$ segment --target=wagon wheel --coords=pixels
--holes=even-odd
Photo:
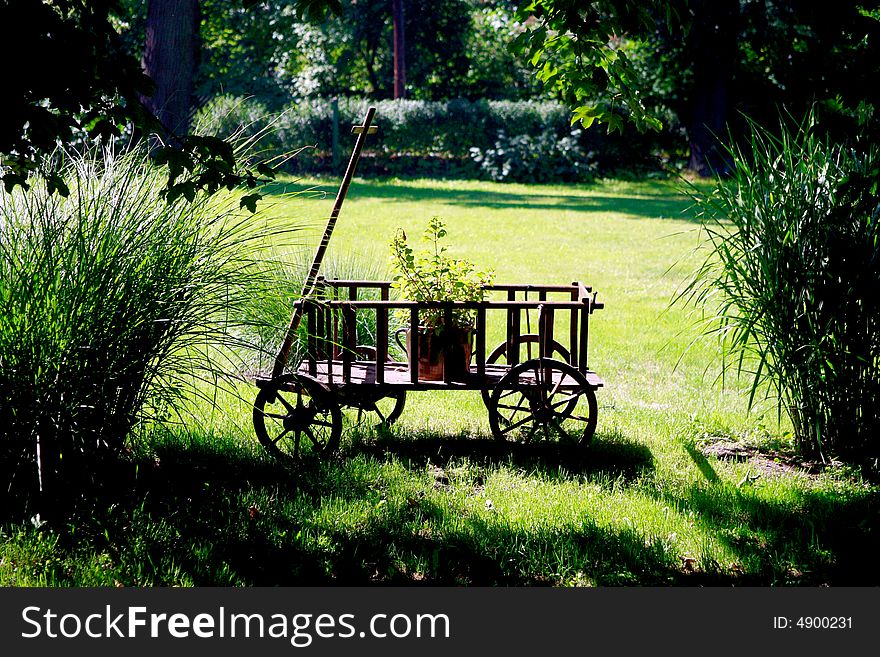
[[[307,455],[326,455],[337,449],[340,441],[342,422],[340,407],[333,395],[323,384],[310,376],[299,374],[288,374],[276,378],[260,390],[254,403],[253,420],[256,433],[261,444],[274,456],[281,458],[296,458]]]
[[[389,392],[387,386],[381,389],[386,393],[380,396],[368,393],[354,397],[351,405],[357,409],[357,425],[368,420],[374,427],[389,426],[399,418],[405,408],[406,394],[404,390],[394,390]],[[377,360],[376,348],[368,345],[358,345],[355,349],[358,360]],[[386,362],[393,362],[389,357]]]
[[[530,360],[513,367],[492,390],[489,406],[489,420],[493,435],[499,440],[528,443],[537,440],[557,441],[585,445],[589,443],[595,431],[597,422],[597,404],[594,389],[578,370],[566,363],[548,358]]]
[[[508,362],[508,344],[505,340],[495,348],[487,357],[486,364],[494,364],[498,362]],[[546,355],[557,359],[564,362],[570,362],[570,351],[556,341],[551,339],[550,344],[550,353]],[[516,343],[518,349],[523,345],[535,345],[534,353],[536,358],[540,348],[540,336],[537,334],[528,333],[518,336]],[[481,392],[485,406],[490,409],[490,401],[491,391],[484,388]]]

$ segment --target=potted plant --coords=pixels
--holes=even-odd
[[[429,247],[416,254],[408,244],[405,232],[399,228],[390,242],[393,285],[403,299],[416,302],[481,301],[485,298],[485,287],[492,282],[493,272],[480,272],[468,260],[451,258],[439,242],[448,234],[440,217],[431,217],[423,237]],[[443,309],[423,309],[419,313],[418,339],[419,343],[419,378],[429,380],[442,380],[447,369],[452,379],[462,379],[469,371],[476,316],[476,311],[457,308],[453,310],[451,325],[445,325]],[[407,353],[411,353],[414,338],[409,329],[402,329],[407,335]],[[450,344],[450,362],[444,362],[443,346]],[[402,320],[409,323],[408,313]]]

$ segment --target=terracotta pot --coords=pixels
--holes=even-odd
[[[449,369],[450,379],[460,381],[465,379],[469,373],[472,354],[473,330],[469,328],[441,328],[438,333],[431,329],[420,328],[418,332],[419,380],[440,381],[444,380],[444,372]],[[406,345],[405,349],[408,354],[412,353],[412,331],[408,329],[401,329],[398,334],[406,333]],[[447,363],[443,350],[446,340],[452,340],[452,346]]]

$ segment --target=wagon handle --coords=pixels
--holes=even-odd
[[[407,347],[401,340],[401,336],[411,329],[405,327],[399,329],[394,332],[394,339],[397,344],[404,353],[408,353]]]
[[[376,111],[376,107],[369,107],[362,125],[352,127],[352,132],[358,136],[337,195],[321,241],[315,254],[314,259],[304,284],[301,296],[306,298],[312,292],[320,267],[344,200],[355,172],[367,135],[377,132],[377,127],[371,125]],[[281,347],[276,356],[272,373],[273,378],[280,376],[283,372],[298,328],[303,314],[303,308],[300,304],[295,306],[291,320]]]

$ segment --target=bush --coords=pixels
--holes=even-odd
[[[595,173],[596,165],[592,158],[592,153],[586,153],[578,141],[577,134],[574,130],[570,136],[559,139],[550,134],[544,133],[536,138],[526,134],[509,138],[505,132],[500,131],[494,148],[482,150],[475,147],[471,149],[471,156],[480,166],[483,174],[496,181],[534,182],[538,183],[561,181],[569,182],[590,180]]]
[[[255,131],[271,123],[273,127],[271,138],[261,142],[273,156],[307,147],[289,162],[289,173],[340,173],[348,155],[350,126],[361,122],[369,104],[377,106],[378,137],[369,139],[358,170],[369,175],[420,176],[552,182],[590,179],[596,173],[608,174],[626,169],[654,166],[651,153],[659,145],[658,137],[650,135],[610,135],[597,127],[587,131],[570,125],[570,111],[560,103],[548,101],[470,101],[461,99],[438,102],[407,100],[371,101],[346,97],[338,100],[338,125],[341,146],[335,164],[332,151],[333,115],[331,100],[311,99],[292,105],[279,115],[271,115],[255,100],[219,97],[200,110],[199,118],[215,117],[216,134],[224,136]]]
[[[790,416],[799,449],[807,457],[835,455],[864,464],[880,455],[880,300],[876,292],[880,287],[880,189],[880,154],[875,146],[862,153],[824,142],[808,130],[783,128],[780,137],[753,126],[748,152],[731,150],[732,178],[718,184],[711,196],[698,198],[711,253],[686,292],[699,307],[720,307],[711,323],[725,341],[732,364],[752,375],[752,396],[765,385],[778,400],[780,411]]]
[[[3,489],[20,511],[49,513],[57,504],[72,504],[85,487],[100,483],[100,466],[118,454],[132,428],[146,419],[163,417],[193,391],[200,373],[217,368],[220,356],[230,362],[240,344],[232,329],[232,317],[249,302],[255,275],[255,250],[261,243],[251,215],[241,216],[235,197],[198,197],[192,202],[167,203],[162,194],[165,178],[149,166],[145,151],[116,156],[108,152],[65,156],[70,197],[51,196],[42,185],[0,196],[0,473]]]

